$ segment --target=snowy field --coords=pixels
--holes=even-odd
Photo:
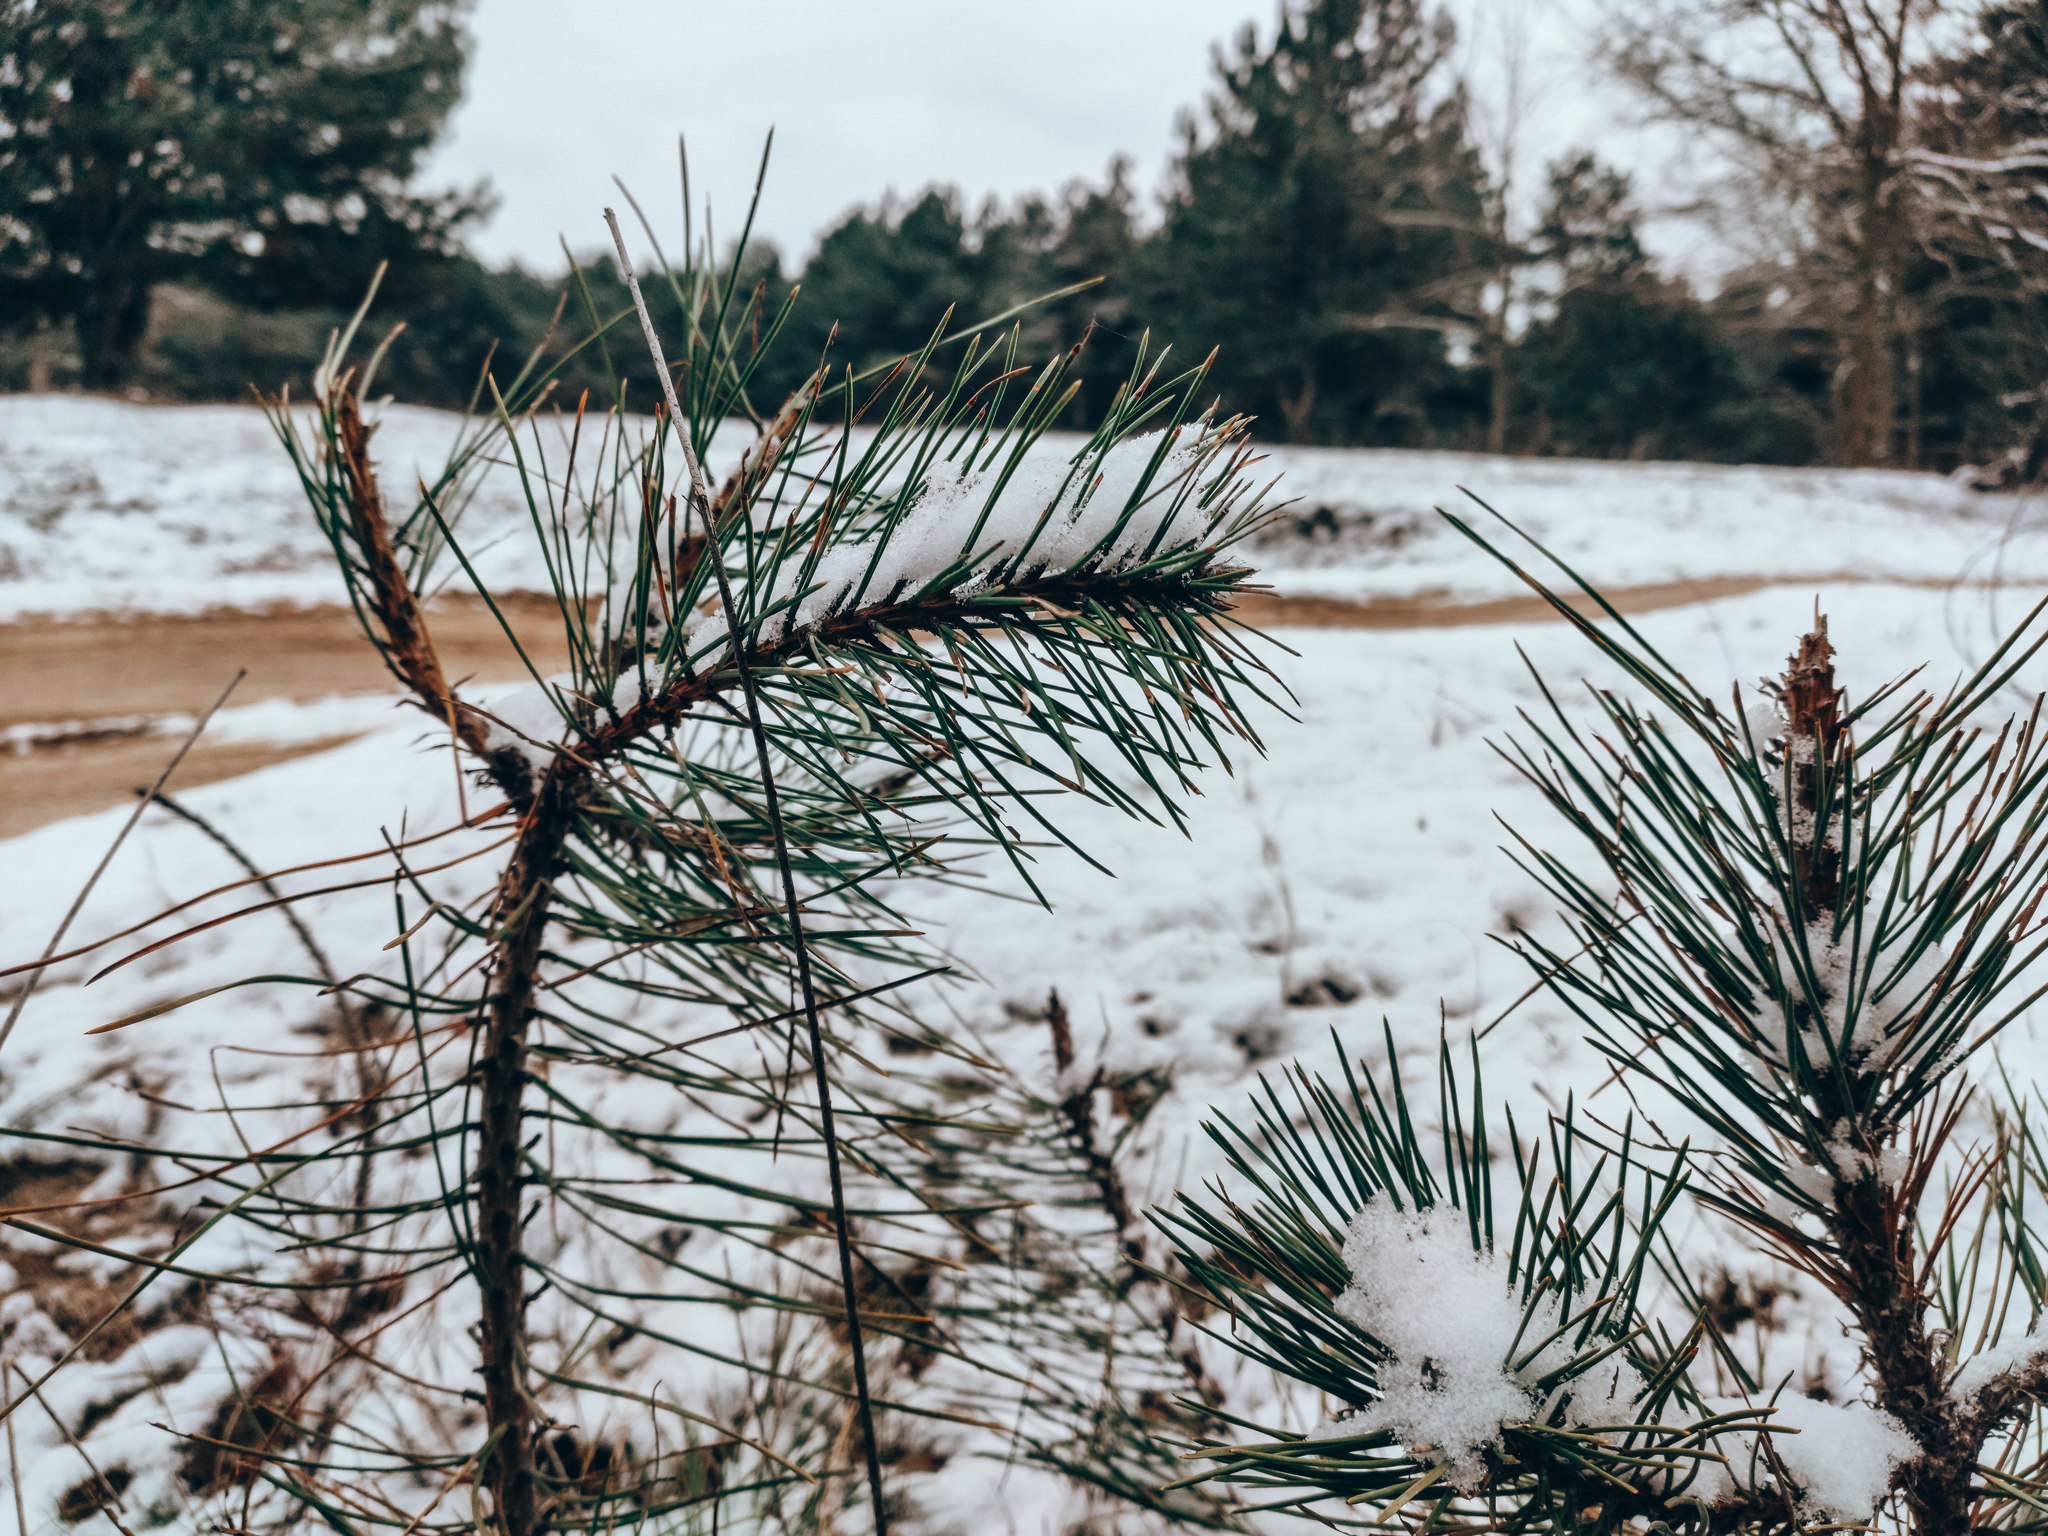
[[[1511,1009],[1531,977],[1499,941],[1518,929],[1556,936],[1543,896],[1502,850],[1503,824],[1574,855],[1538,799],[1490,749],[1542,702],[1516,646],[1555,688],[1620,681],[1562,624],[1275,632],[1274,664],[1300,708],[1254,720],[1267,749],[1207,778],[1188,839],[1073,799],[1054,813],[1115,875],[1050,852],[1038,873],[1053,910],[1024,904],[1011,877],[991,866],[985,890],[925,890],[913,914],[969,976],[919,1000],[930,1018],[954,1012],[1024,1080],[1051,1084],[1046,992],[1066,998],[1084,1061],[1164,1088],[1124,1155],[1132,1194],[1157,1202],[1216,1173],[1219,1162],[1198,1127],[1212,1106],[1240,1106],[1255,1074],[1293,1060],[1328,1071],[1339,1049],[1380,1062],[1385,1019],[1416,1091],[1432,1098],[1437,1033],[1485,1029],[1489,1097],[1529,1124],[1568,1097],[1617,1124],[1631,1106],[1560,1009],[1542,995]],[[1280,590],[1352,597],[1504,594],[1511,581],[1429,513],[1468,486],[1600,583],[1623,586],[1730,575],[1806,580],[1642,618],[1644,636],[1714,695],[1776,672],[1820,600],[1852,697],[1924,661],[1937,685],[1975,661],[2048,583],[2042,507],[1910,475],[1512,461],[1449,454],[1277,451],[1268,460],[1309,529],[1267,541],[1270,579]],[[143,409],[99,401],[0,399],[0,616],[334,601],[341,591],[270,429],[252,409]],[[289,1035],[292,995],[254,987],[110,1036],[83,1031],[170,998],[274,968],[283,925],[267,917],[219,929],[87,988],[85,961],[53,969],[0,1058],[0,1124],[115,1138],[147,1136],[161,1105],[214,1103],[220,1062],[245,1075],[272,1069],[243,1053]],[[413,717],[372,717],[363,699],[296,707],[290,730],[368,730],[351,745],[183,796],[267,868],[359,852],[367,828],[438,825],[453,813],[452,777]],[[126,812],[63,821],[0,846],[0,961],[32,957]],[[84,911],[76,935],[109,934],[240,873],[194,828],[152,811]],[[211,1366],[106,1417],[90,1448],[115,1460],[219,1395]],[[389,906],[340,896],[306,906],[342,974],[388,965]],[[1832,1316],[1788,1302],[1785,1365],[1839,1383],[1852,1362]],[[80,1470],[49,1418],[20,1418],[32,1498],[48,1503]],[[389,484],[409,454],[429,461],[450,434],[447,417],[399,410],[382,429]],[[2017,1081],[2048,1080],[2048,1040],[2029,1017],[2006,1037],[2004,1063]],[[488,486],[471,529],[510,533],[523,514]],[[489,555],[494,580],[522,583],[519,541],[506,537]],[[54,1411],[76,1422],[92,1372],[53,1389]],[[205,1339],[156,1336],[147,1347],[205,1352]],[[1258,1413],[1260,1384],[1244,1376],[1236,1407]],[[1019,1506],[1012,1529],[1037,1533],[1042,1513]]]
[[[2035,496],[1984,496],[1933,476],[1882,472],[1512,459],[1438,452],[1272,449],[1266,465],[1297,505],[1259,554],[1277,590],[1351,598],[1437,594],[1468,599],[1518,593],[1518,584],[1435,516],[1434,507],[1477,513],[1463,491],[1490,503],[1563,558],[1611,587],[1731,577],[1887,577],[1908,583],[2048,579],[2048,503]],[[213,607],[340,602],[344,594],[269,423],[255,407],[145,407],[92,398],[0,396],[0,617],[131,611],[186,613]],[[545,588],[516,481],[502,473],[483,481],[461,530],[484,578],[498,588]],[[458,419],[444,412],[391,407],[377,434],[383,481],[394,494],[439,468],[457,434]],[[732,461],[750,435],[723,431],[705,455],[714,472]]]

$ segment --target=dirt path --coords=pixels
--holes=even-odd
[[[235,704],[391,691],[391,680],[344,608],[0,624],[0,730],[11,728],[27,750],[0,750],[0,840],[60,819],[124,803],[155,778],[174,746],[157,722],[167,715],[194,715],[212,701],[238,666],[250,673],[233,695]],[[1532,595],[1462,604],[1435,596],[1354,601],[1250,593],[1239,607],[1245,620],[1262,627],[1399,629],[1556,621],[1554,611]],[[477,601],[446,600],[434,610],[432,630],[450,676],[495,682],[522,679],[526,671],[487,610]],[[228,778],[337,745],[337,738],[283,745],[254,742],[194,746],[169,788],[174,791]],[[1621,613],[1636,614],[1749,593],[1774,585],[1818,585],[1856,579],[1838,576],[1802,579],[1727,577],[1625,588],[1607,594]],[[565,670],[568,655],[549,600],[529,596],[500,601],[524,649],[543,673]]]
[[[232,699],[238,705],[276,698],[307,701],[338,694],[389,690],[392,680],[344,607],[257,613],[226,611],[191,617],[147,616],[117,619],[0,624],[0,727],[201,710],[216,697],[238,666],[249,670]],[[525,675],[489,611],[479,602],[444,600],[430,612],[435,643],[449,675],[498,682]],[[554,605],[523,595],[502,603],[520,641],[544,672],[566,667],[566,648],[558,632],[549,634]]]
[[[1239,602],[1239,611],[1249,622],[1260,627],[1357,628],[1381,630],[1560,621],[1549,604],[1532,594],[1472,602],[1455,602],[1440,594],[1355,601],[1323,597],[1252,593]],[[1837,583],[1857,577],[1812,577],[1797,581],[1758,577],[1725,577],[1646,585],[1609,591],[1604,595],[1620,613],[1632,615],[1752,593],[1771,586]],[[1597,605],[1574,593],[1567,599],[1579,613],[1597,614]]]
[[[212,702],[238,667],[249,670],[230,702],[243,705],[277,698],[308,702],[335,695],[392,691],[392,681],[344,608],[259,613],[223,612],[197,616],[0,624],[0,730],[11,730],[17,751],[0,744],[0,840],[53,821],[130,802],[134,790],[152,783],[176,745],[159,724],[164,716],[196,715]],[[526,672],[489,612],[478,602],[444,601],[432,613],[437,648],[451,677],[493,682],[517,680]],[[170,792],[222,780],[340,744],[340,737],[285,745],[257,742],[194,745],[169,787]],[[543,673],[565,670],[568,656],[550,603],[527,596],[502,603],[522,645]]]

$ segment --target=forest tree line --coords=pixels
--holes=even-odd
[[[1213,93],[1183,119],[1165,190],[1154,206],[1121,156],[1101,179],[1003,205],[943,185],[855,208],[801,262],[758,240],[739,259],[771,316],[799,284],[785,339],[750,390],[766,411],[824,354],[857,370],[918,348],[943,313],[964,325],[1093,277],[1098,285],[1025,312],[1022,356],[1040,358],[1087,338],[1086,380],[1061,425],[1092,427],[1145,342],[1190,362],[1216,348],[1215,391],[1271,441],[1735,462],[1993,466],[2030,479],[2048,455],[2048,7],[2043,0],[1877,13],[1815,0],[1642,0],[1604,34],[1598,63],[1650,116],[1689,125],[1725,165],[1715,210],[1732,263],[1703,294],[1644,250],[1642,189],[1591,153],[1569,153],[1518,189],[1482,147],[1450,20],[1422,0],[1307,0],[1217,51]],[[610,258],[593,254],[564,273],[487,267],[462,242],[491,206],[488,187],[422,197],[408,181],[459,95],[466,43],[460,6],[419,0],[377,11],[389,43],[371,65],[336,63],[364,11],[332,0],[202,0],[166,11],[47,2],[18,10],[0,82],[0,164],[0,388],[80,387],[181,400],[238,399],[304,376],[381,261],[390,263],[377,314],[406,325],[380,367],[380,389],[403,401],[459,408],[476,397],[481,371],[544,345],[558,355],[626,304]],[[557,399],[654,399],[635,348],[593,346],[565,364]],[[281,64],[280,15],[297,51]]]

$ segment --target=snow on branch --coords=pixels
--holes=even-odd
[[[1949,1386],[1949,1396],[1960,1404],[1975,1404],[1988,1389],[2002,1378],[2020,1375],[2048,1363],[2048,1334],[2044,1334],[2041,1320],[2037,1319],[2025,1334],[2005,1339],[1982,1350],[1957,1371]]]
[[[1795,1487],[1798,1511],[1808,1520],[1866,1521],[1890,1487],[1896,1468],[1921,1456],[1921,1447],[1893,1415],[1863,1403],[1831,1404],[1788,1392],[1770,1405],[1773,1411],[1767,1424],[1722,1431],[1712,1443],[1726,1462],[1705,1462],[1683,1497],[1711,1506],[1764,1492],[1779,1485],[1774,1460]],[[1709,1399],[1706,1407],[1730,1414],[1756,1406],[1742,1399]]]
[[[1125,438],[1103,451],[1074,451],[1042,439],[1013,455],[988,454],[934,467],[898,516],[861,536],[833,544],[815,560],[785,559],[752,604],[756,613],[782,615],[776,627],[785,638],[853,608],[946,597],[964,601],[1006,585],[1078,575],[1112,576],[1211,539],[1236,505],[1230,487],[1234,460],[1206,480],[1202,472],[1239,434],[1229,425],[1207,431],[1189,428]],[[723,616],[696,614],[684,626],[698,657],[725,635]]]
[[[1378,1340],[1392,1356],[1378,1371],[1381,1398],[1356,1417],[1323,1427],[1317,1438],[1349,1436],[1384,1427],[1429,1463],[1449,1465],[1447,1481],[1462,1492],[1477,1493],[1488,1473],[1480,1452],[1499,1445],[1506,1425],[1548,1421],[1559,1407],[1568,1427],[1589,1428],[1629,1421],[1646,1384],[1620,1354],[1611,1355],[1580,1377],[1550,1382],[1577,1354],[1564,1327],[1566,1300],[1553,1291],[1526,1305],[1517,1297],[1508,1260],[1494,1251],[1473,1249],[1466,1213],[1446,1205],[1404,1212],[1386,1198],[1375,1198],[1353,1217],[1342,1254],[1354,1281],[1336,1300],[1336,1310]]]

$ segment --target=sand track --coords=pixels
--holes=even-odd
[[[149,721],[200,712],[240,666],[249,671],[232,698],[236,704],[394,691],[392,681],[344,607],[262,613],[220,611],[189,617],[151,616],[0,624],[0,729],[27,727],[37,742],[21,752],[0,748],[0,840],[67,817],[126,803],[160,771],[176,743]],[[1466,603],[1429,595],[1359,602],[1253,593],[1240,604],[1243,618],[1260,627],[1400,629],[1556,621],[1555,612],[1533,595]],[[445,668],[452,677],[499,683],[525,677],[525,669],[489,612],[477,601],[447,599],[432,611],[433,634]],[[168,787],[172,793],[329,748],[347,737],[285,743],[244,742],[196,745]],[[1853,579],[1836,576],[1794,582],[1776,578],[1728,577],[1618,589],[1607,595],[1617,609],[1630,615],[1745,594],[1773,585],[1815,585]],[[566,669],[568,652],[549,599],[527,595],[499,600],[524,650],[543,674]]]

